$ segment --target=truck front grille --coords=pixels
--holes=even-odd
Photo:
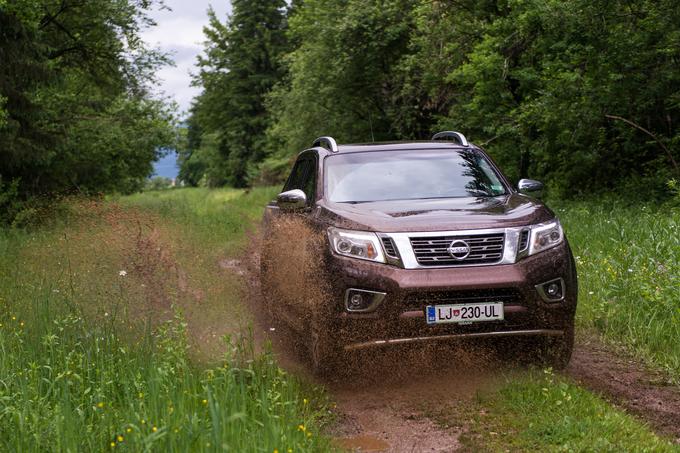
[[[492,234],[453,236],[431,237],[410,237],[410,242],[418,264],[422,266],[448,266],[482,264],[491,264],[501,261],[504,251],[505,233],[494,233]],[[460,240],[469,246],[469,254],[463,258],[454,254],[449,253],[449,248],[455,240],[458,246]]]

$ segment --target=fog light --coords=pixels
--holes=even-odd
[[[541,284],[536,286],[536,290],[544,301],[550,303],[562,301],[564,299],[564,295],[565,287],[563,278],[559,278]]]
[[[345,307],[347,311],[357,313],[374,311],[377,308],[384,298],[386,294],[381,292],[357,289],[352,288],[347,290],[345,296]]]

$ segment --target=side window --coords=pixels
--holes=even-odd
[[[304,158],[297,161],[284,187],[284,191],[299,189],[304,192],[310,205],[314,202],[315,196],[317,169],[315,160],[310,158]]]

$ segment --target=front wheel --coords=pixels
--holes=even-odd
[[[574,325],[571,324],[563,330],[565,335],[553,337],[545,337],[537,339],[536,345],[538,349],[536,356],[542,364],[553,367],[554,369],[559,370],[566,368],[569,363],[573,351],[574,339]]]
[[[321,377],[330,375],[337,367],[341,359],[342,351],[335,340],[331,336],[327,330],[323,330],[315,327],[311,329],[309,337],[309,345],[310,361],[313,374]]]

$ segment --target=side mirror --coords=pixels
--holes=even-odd
[[[300,189],[294,189],[284,192],[280,193],[277,197],[277,203],[280,209],[287,211],[299,210],[305,208],[307,204],[306,194]]]
[[[538,198],[542,197],[544,187],[543,183],[535,180],[527,179],[521,179],[518,183],[518,190],[523,194]]]

